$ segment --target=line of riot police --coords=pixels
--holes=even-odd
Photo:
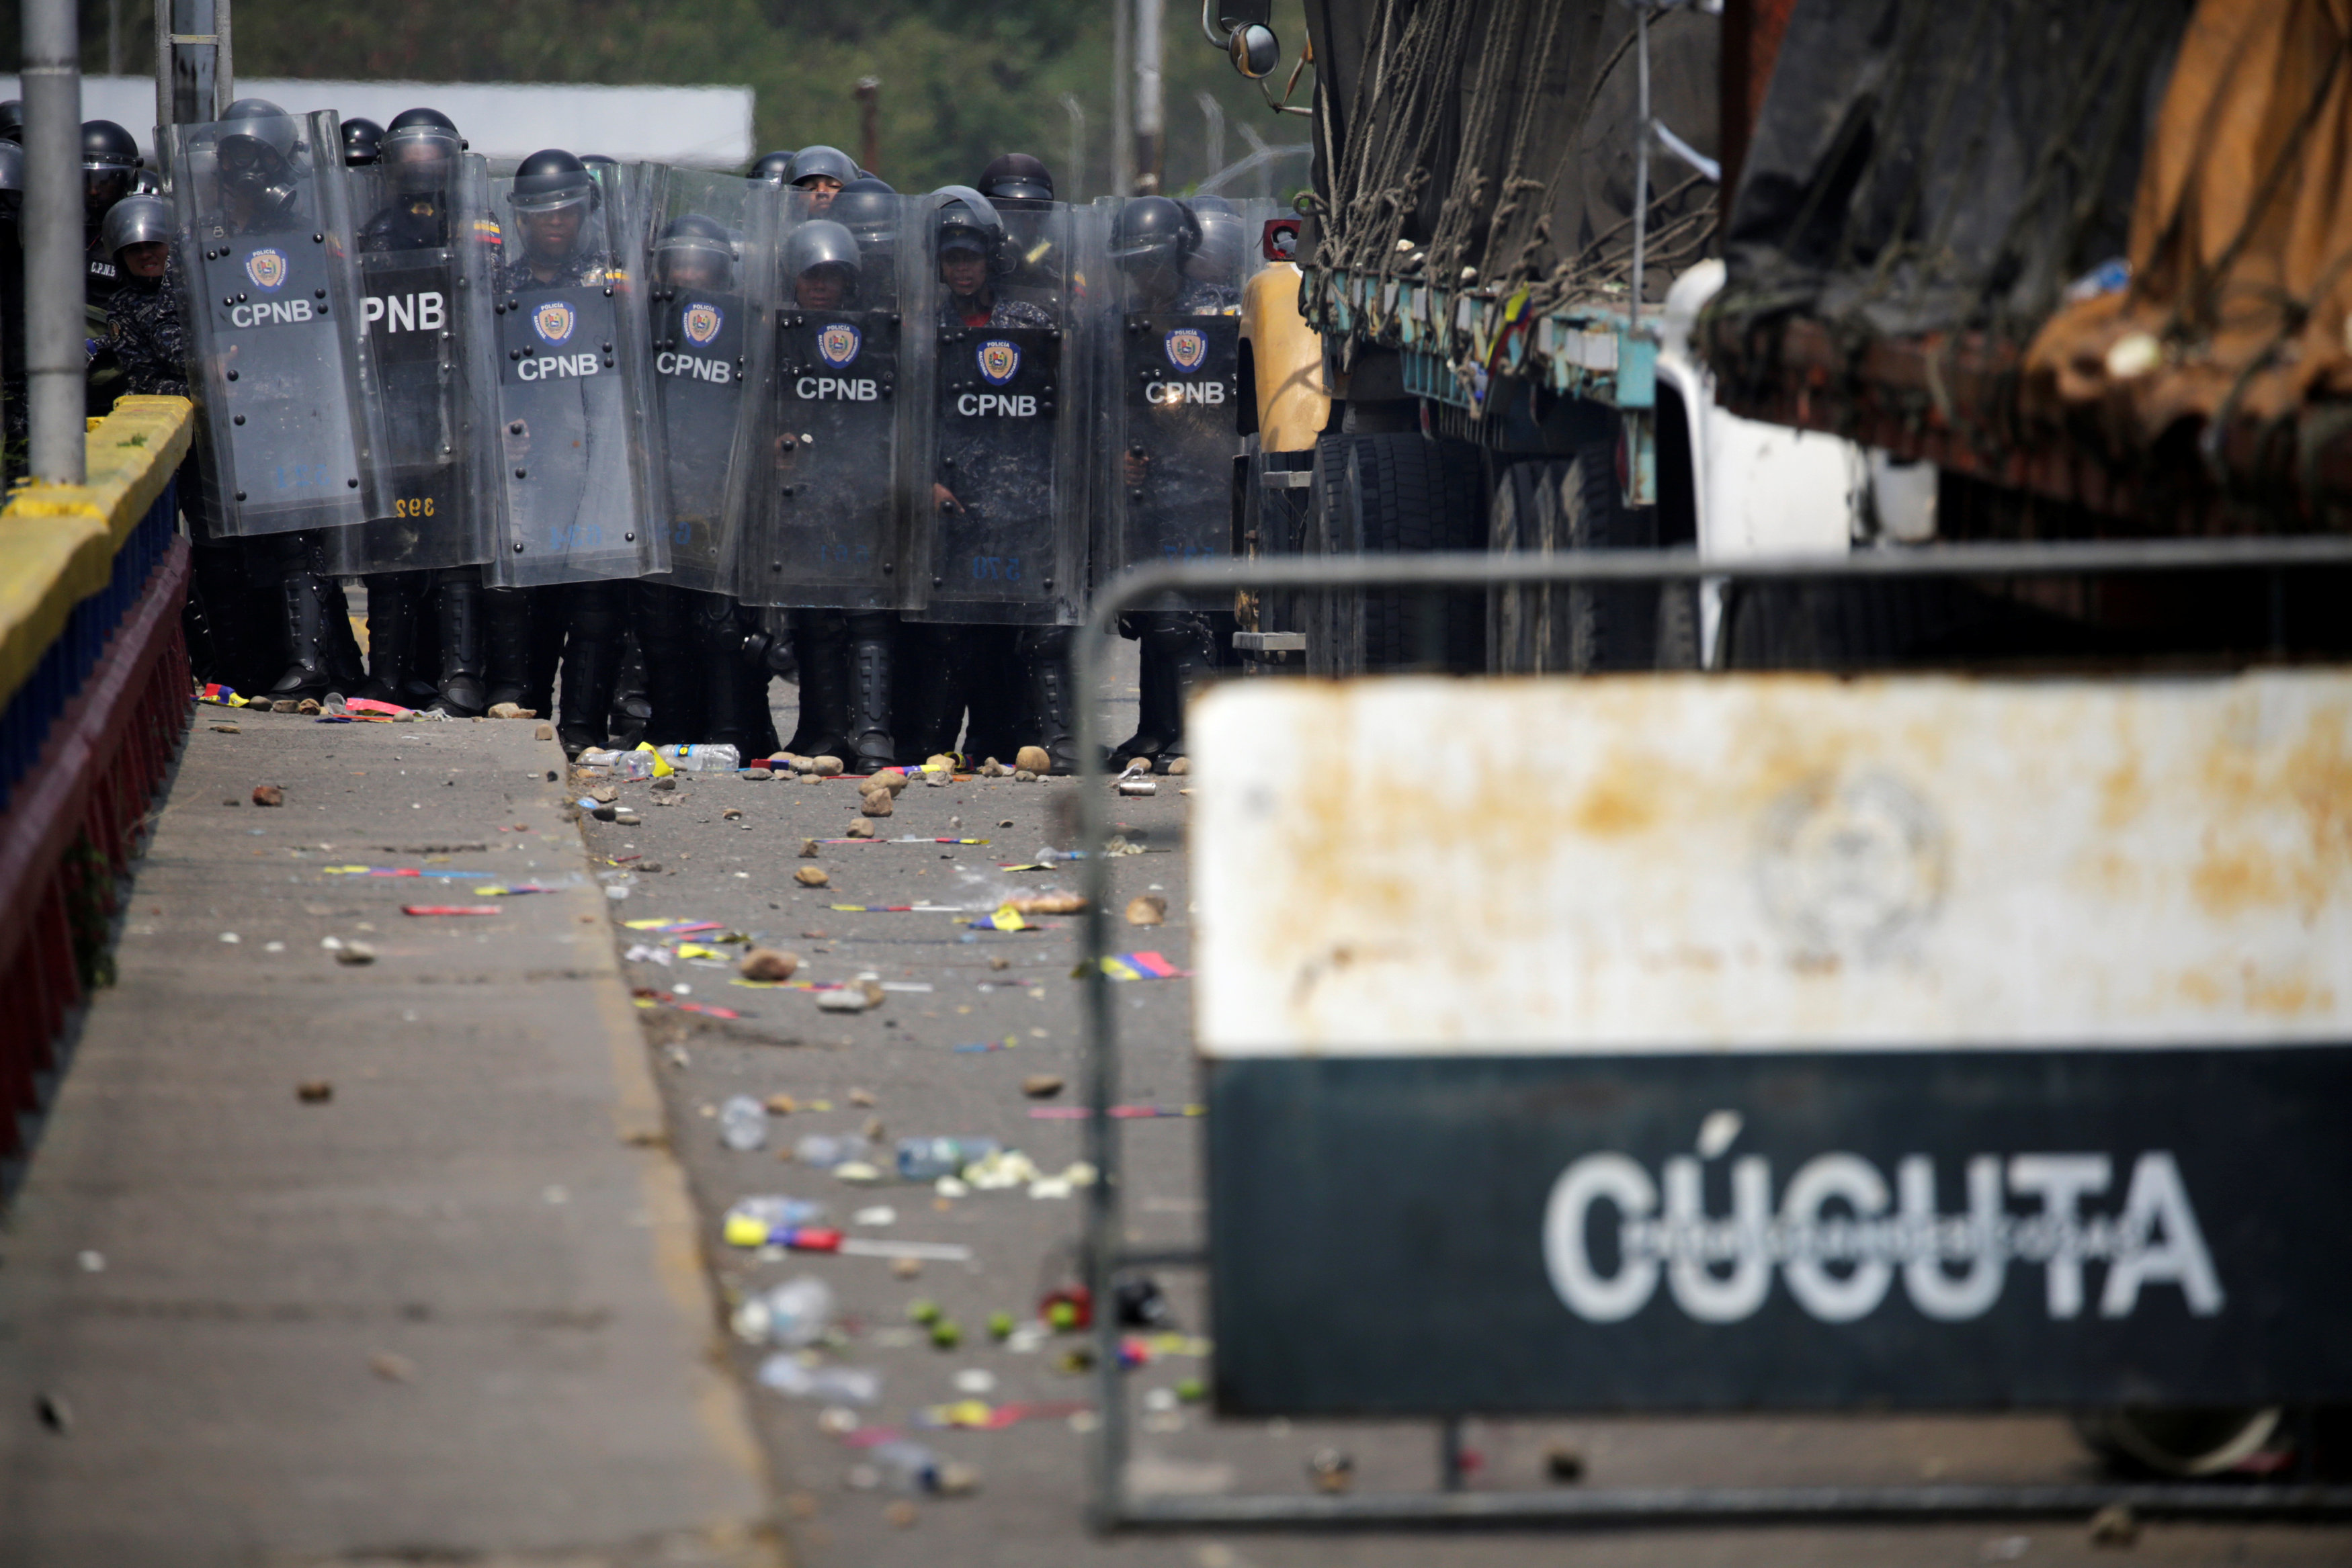
[[[745,177],[542,152],[496,175],[444,115],[417,109],[379,129],[247,99],[217,123],[173,129],[170,283],[204,439],[184,504],[218,569],[198,574],[195,655],[206,674],[278,698],[361,694],[466,716],[504,704],[549,712],[561,670],[560,736],[576,752],[640,721],[646,738],[837,757],[860,772],[957,747],[975,758],[1042,746],[1058,771],[1076,766],[1068,644],[1093,583],[1134,562],[1229,550],[1238,411],[1238,298],[1255,249],[1247,215],[1213,198],[1062,204],[1036,159],[1001,157],[972,185],[901,195],[831,147],[768,156]],[[1122,753],[1163,758],[1181,749],[1181,688],[1215,659],[1205,607],[1171,602],[1129,618],[1145,647],[1141,725]],[[777,673],[797,673],[800,728],[780,741],[765,697]],[[366,581],[369,647],[362,673],[336,583]],[[272,672],[255,596],[274,600],[284,664]],[[162,225],[142,208],[109,230],[147,235]]]

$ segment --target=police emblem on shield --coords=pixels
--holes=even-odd
[[[562,300],[552,300],[538,305],[532,315],[532,326],[540,337],[550,345],[562,345],[572,336],[577,325],[576,312],[569,303]]]
[[[688,306],[682,316],[682,328],[687,338],[697,346],[706,346],[719,334],[722,324],[722,314],[717,306],[698,302]]]
[[[285,283],[288,271],[288,259],[282,252],[274,248],[263,248],[251,253],[245,264],[245,268],[255,286],[265,290],[275,291]]]
[[[1182,328],[1169,331],[1165,340],[1165,354],[1171,364],[1180,372],[1189,373],[1200,367],[1207,353],[1208,344],[1205,335],[1196,329]]]
[[[819,355],[829,368],[837,369],[845,368],[857,358],[862,343],[861,334],[856,326],[844,322],[826,325],[821,329],[816,340]]]
[[[1003,386],[1017,374],[1021,361],[1021,350],[1017,345],[1005,340],[992,340],[981,344],[977,350],[978,366],[982,376],[991,385]]]

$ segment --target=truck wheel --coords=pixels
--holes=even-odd
[[[1517,673],[1594,673],[1690,666],[1696,663],[1695,626],[1686,614],[1662,615],[1661,589],[1648,584],[1501,589],[1496,594],[1497,666]],[[1574,460],[1514,464],[1498,483],[1490,532],[1494,549],[1541,552],[1656,548],[1657,517],[1654,508],[1628,509],[1622,503],[1612,444],[1600,441],[1580,447]]]
[[[1316,461],[1322,542],[1329,553],[1397,554],[1482,549],[1486,547],[1486,508],[1479,454],[1466,443],[1431,440],[1413,433],[1328,435],[1319,440]],[[1366,592],[1358,615],[1334,614],[1334,635],[1349,646],[1332,650],[1331,672],[1416,670],[1474,673],[1485,667],[1485,593],[1473,590]]]

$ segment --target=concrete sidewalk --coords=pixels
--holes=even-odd
[[[204,708],[133,889],[114,988],[100,993],[0,1240],[0,1564],[217,1564],[426,1561],[740,1565],[777,1562],[759,1451],[715,1353],[719,1333],[637,1025],[576,830],[562,821],[561,752],[529,723],[340,726]],[[482,873],[446,879],[328,873],[351,865]],[[406,904],[498,905],[497,916],[404,916]],[[371,944],[372,966],[341,965],[322,938]],[[479,886],[562,883],[538,896],[478,894]],[[262,782],[285,787],[280,810],[249,802]]]

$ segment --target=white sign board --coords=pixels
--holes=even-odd
[[[1717,674],[1511,680],[1247,681],[1215,687],[1192,711],[1198,1041],[1210,1056],[2187,1044],[2352,1040],[2352,674],[2315,670],[2222,678],[1995,680]]]

